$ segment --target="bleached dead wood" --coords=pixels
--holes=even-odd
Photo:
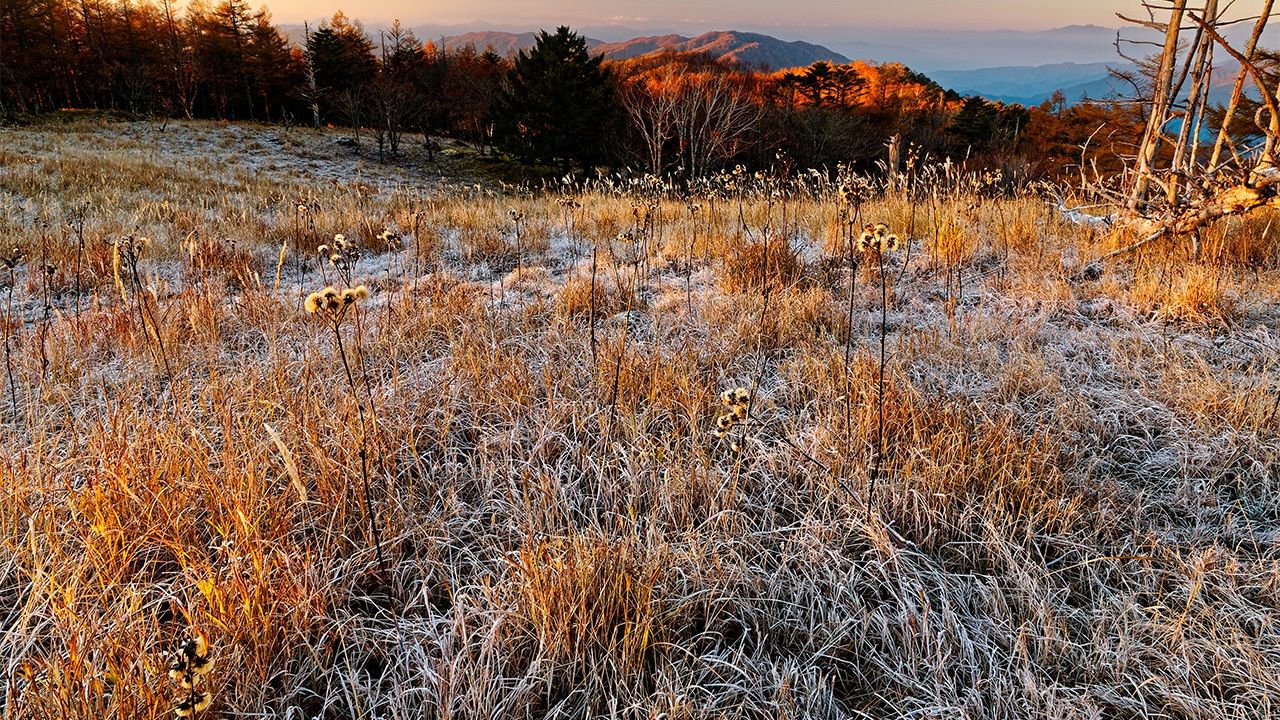
[[[1152,20],[1121,19],[1166,33],[1156,69],[1147,125],[1135,159],[1136,166],[1120,193],[1108,193],[1099,188],[1094,189],[1123,209],[1108,215],[1091,215],[1067,206],[1061,197],[1054,194],[1060,215],[1067,221],[1085,227],[1132,230],[1138,240],[1094,260],[1085,267],[1095,270],[1106,261],[1132,252],[1164,238],[1189,238],[1198,253],[1200,230],[1224,217],[1245,214],[1266,206],[1280,207],[1280,174],[1275,155],[1280,132],[1280,102],[1253,60],[1258,40],[1271,13],[1272,0],[1265,0],[1244,53],[1237,50],[1226,41],[1217,28],[1240,20],[1225,20],[1220,13],[1218,0],[1205,0],[1202,12],[1187,9],[1187,0],[1166,0],[1166,5],[1147,4]],[[1206,92],[1212,71],[1212,48],[1219,47],[1240,63],[1241,72],[1227,116],[1216,134],[1219,141],[1207,166],[1197,162],[1198,136],[1207,116]],[[1253,122],[1266,139],[1251,168],[1239,161],[1236,171],[1228,173],[1217,162],[1224,144],[1238,157],[1227,131],[1246,76],[1254,79],[1263,103]],[[1178,107],[1179,83],[1172,80],[1179,65],[1190,80],[1190,94],[1183,109]],[[1164,128],[1176,119],[1182,123],[1175,138],[1166,137]],[[1190,27],[1196,31],[1190,44],[1182,42],[1181,34]],[[1164,23],[1154,19],[1158,9],[1169,13]],[[1167,164],[1157,167],[1157,161],[1168,154]]]

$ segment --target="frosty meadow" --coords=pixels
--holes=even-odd
[[[1223,39],[1217,3],[1171,1],[1142,21],[1166,26],[1137,106],[1018,108],[931,95],[941,126],[904,100],[933,92],[923,80],[841,70],[857,102],[816,87],[812,67],[787,81],[739,69],[723,76],[692,59],[641,60],[607,94],[639,171],[611,166],[608,147],[578,158],[563,127],[506,139],[469,114],[428,129],[423,119],[345,118],[333,94],[333,126],[152,112],[15,110],[8,95],[0,154],[0,718],[198,718],[1270,718],[1280,689],[1280,279],[1276,95],[1276,65],[1259,41],[1270,0],[1247,47]],[[1018,139],[1043,131],[1066,147],[1095,118],[1113,124],[1073,146],[1081,167],[1039,168]],[[959,116],[999,131],[1005,121],[1042,123],[956,156],[928,144],[964,142]],[[1244,61],[1234,103],[1216,110],[1208,100],[1214,55]],[[828,124],[839,118],[918,123],[856,145],[806,145],[804,138],[858,138],[881,126]],[[760,88],[792,82],[795,135],[763,134],[789,107]],[[846,164],[808,164],[826,153],[854,153]],[[869,86],[896,98],[865,105]]]

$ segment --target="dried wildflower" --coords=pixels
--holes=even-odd
[[[207,637],[201,632],[185,642],[170,662],[169,671],[169,677],[184,688],[190,689],[195,682],[209,673],[213,666],[213,662]]]
[[[883,223],[865,225],[863,232],[855,243],[859,252],[868,253],[884,254],[898,250],[900,243],[898,236],[889,232],[889,226]]]
[[[744,386],[722,391],[720,397],[721,403],[727,408],[717,416],[715,435],[716,439],[723,439],[733,427],[746,422],[751,398],[751,392]]]
[[[211,697],[209,693],[205,692],[195,692],[182,697],[174,709],[175,716],[182,718],[187,717],[192,717],[197,713],[202,712],[208,708],[211,703]]]
[[[7,253],[0,256],[0,265],[11,271],[15,269],[21,262],[22,258],[22,252],[21,248],[15,246]]]
[[[323,315],[332,322],[336,323],[342,319],[348,308],[369,297],[369,289],[362,284],[353,288],[346,288],[340,289],[330,286],[308,295],[304,303],[304,308],[310,315]]]
[[[208,708],[211,702],[210,693],[197,687],[198,683],[210,673],[214,665],[211,649],[206,635],[202,632],[197,632],[182,645],[174,655],[170,663],[168,676],[180,686],[174,711],[177,717],[192,717]]]
[[[864,231],[859,237],[855,245],[856,249],[861,253],[866,253],[873,247],[874,237],[870,231]]]

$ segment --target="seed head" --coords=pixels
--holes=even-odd
[[[185,694],[174,708],[175,715],[180,718],[193,717],[195,713],[201,712],[207,709],[211,702],[211,697],[209,693],[205,692],[197,692],[193,693]]]

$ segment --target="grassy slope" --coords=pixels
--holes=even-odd
[[[165,675],[169,654],[191,633],[207,633],[215,656],[209,714],[399,717],[1269,717],[1280,679],[1278,551],[1277,270],[1268,217],[1215,229],[1200,259],[1160,247],[1081,285],[1065,280],[1071,268],[1121,242],[1064,225],[1036,197],[990,200],[938,182],[916,202],[895,195],[863,203],[860,218],[886,222],[909,240],[885,262],[845,269],[835,200],[657,202],[597,191],[576,197],[581,207],[438,182],[417,160],[393,168],[345,156],[329,132],[194,123],[156,126],[79,123],[0,134],[0,228],[25,259],[0,278],[15,416],[5,374],[0,409],[0,692],[7,717],[164,717],[180,693]],[[338,324],[348,375],[331,325],[302,311],[302,295],[340,280],[373,292]],[[884,458],[874,498],[868,488],[878,449],[880,289],[887,280]],[[721,391],[753,388],[751,422],[716,440]],[[107,242],[132,234],[149,238],[134,277]],[[338,232],[360,249],[348,268],[319,260]]]

